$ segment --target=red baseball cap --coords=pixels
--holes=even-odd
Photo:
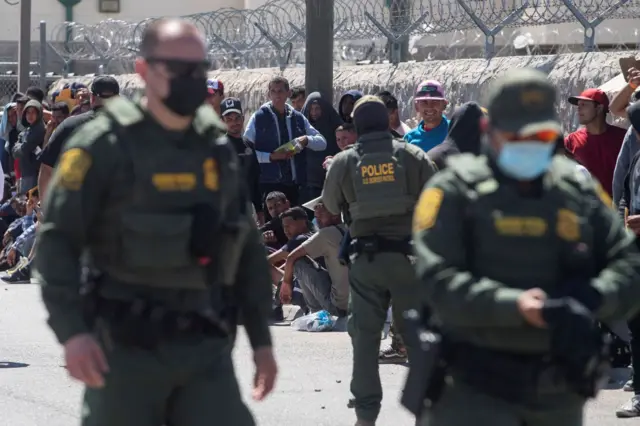
[[[609,110],[609,99],[606,93],[600,89],[592,88],[584,91],[578,96],[573,96],[569,97],[568,101],[570,104],[577,105],[579,100],[583,100],[595,102],[599,104],[604,106],[606,112]]]
[[[207,85],[208,93],[211,95],[216,94],[214,93],[218,92],[222,95],[224,95],[224,86],[222,82],[220,80],[216,79],[210,79],[207,81]]]

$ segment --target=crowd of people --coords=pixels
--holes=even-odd
[[[347,316],[349,296],[348,266],[339,256],[349,231],[341,216],[330,213],[323,203],[322,193],[326,175],[335,155],[356,143],[357,137],[352,116],[354,105],[364,94],[352,89],[342,95],[337,106],[317,92],[307,94],[304,87],[291,87],[284,77],[274,77],[265,89],[268,99],[247,117],[241,100],[227,95],[222,81],[214,79],[207,81],[208,102],[226,124],[228,139],[236,149],[246,173],[247,186],[271,271],[274,293],[272,316],[275,321],[283,320],[283,304],[298,304],[303,312],[325,311],[338,318]],[[5,179],[0,208],[0,226],[4,233],[0,255],[0,270],[6,272],[2,280],[9,283],[29,283],[30,266],[35,254],[36,231],[44,210],[47,189],[65,143],[77,128],[94,118],[107,99],[119,95],[118,81],[108,76],[98,76],[91,85],[69,84],[48,98],[40,88],[31,87],[24,93],[17,93],[3,111],[0,138],[5,150],[0,150],[0,160]],[[576,106],[581,128],[556,141],[556,151],[576,160],[580,171],[597,179],[616,207],[620,207],[629,228],[640,236],[640,169],[637,161],[640,156],[640,71],[630,70],[629,84],[610,101],[600,89],[588,89],[567,100]],[[390,91],[376,93],[387,109],[390,134],[424,150],[439,170],[446,167],[448,156],[466,152],[478,154],[483,151],[482,137],[487,121],[487,111],[476,102],[467,102],[446,115],[448,104],[445,88],[438,81],[428,80],[417,85],[413,100],[419,123],[414,129],[400,120],[398,100]],[[640,373],[639,318],[621,332],[613,325],[607,329],[616,338],[613,353],[615,366],[634,365]],[[391,346],[381,349],[378,359],[382,363],[407,362],[407,353],[401,338],[392,328]],[[624,388],[636,395],[616,413],[622,417],[640,416],[640,390],[631,379]],[[606,123],[608,114],[629,118],[631,125],[627,130]]]

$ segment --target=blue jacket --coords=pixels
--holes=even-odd
[[[408,143],[413,144],[419,147],[424,151],[427,152],[444,141],[448,135],[449,125],[449,121],[444,115],[439,126],[428,131],[425,131],[423,127],[424,122],[421,120],[416,128],[405,134],[404,138]]]
[[[292,183],[282,181],[281,168],[277,162],[272,163],[269,158],[270,154],[281,145],[281,140],[277,117],[271,108],[270,102],[261,106],[250,118],[245,130],[244,138],[252,143],[261,169],[260,183]],[[307,148],[316,151],[324,151],[326,147],[326,142],[324,138],[309,122],[306,117],[287,104],[285,108],[286,121],[289,141],[305,135],[309,138]],[[305,155],[296,155],[291,159],[293,180],[299,185],[305,185],[307,176]]]
[[[615,165],[612,187],[613,199],[614,205],[618,205],[623,194],[625,180],[628,173],[633,158],[640,148],[640,145],[633,130],[633,126],[630,126],[626,134]]]

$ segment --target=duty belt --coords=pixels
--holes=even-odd
[[[354,258],[360,255],[366,254],[371,262],[375,254],[385,252],[394,252],[403,254],[407,256],[413,255],[412,243],[410,239],[396,240],[378,236],[372,236],[368,237],[359,237],[354,239],[349,246],[349,252],[352,263]]]
[[[122,301],[101,298],[99,302],[96,316],[103,319],[108,326],[113,341],[126,346],[133,346],[151,350],[158,346],[159,342],[174,340],[182,337],[195,336],[208,336],[220,338],[227,338],[230,333],[228,323],[223,320],[213,311],[199,312],[179,312],[166,309],[164,306],[140,299],[132,301]]]
[[[452,358],[450,362],[450,370],[453,377],[486,394],[514,403],[521,403],[527,400],[529,396],[534,396],[542,392],[558,392],[569,389],[564,374],[563,368],[553,361],[551,355],[530,355],[518,354],[478,347],[474,345],[452,343]]]

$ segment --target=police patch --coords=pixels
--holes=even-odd
[[[212,158],[208,158],[203,164],[204,185],[208,189],[212,191],[219,191],[219,175],[218,166],[216,160]]]
[[[89,153],[82,149],[78,148],[74,148],[67,151],[62,154],[58,168],[59,178],[59,184],[67,190],[76,191],[80,190],[84,181],[86,174],[91,166],[92,162],[92,159]]]
[[[441,206],[444,194],[443,190],[439,188],[429,188],[422,192],[415,209],[413,219],[413,231],[418,232],[432,228],[434,225]]]
[[[558,236],[565,241],[574,242],[579,240],[581,236],[579,218],[575,213],[567,209],[561,209],[558,211],[557,218],[556,231]]]

